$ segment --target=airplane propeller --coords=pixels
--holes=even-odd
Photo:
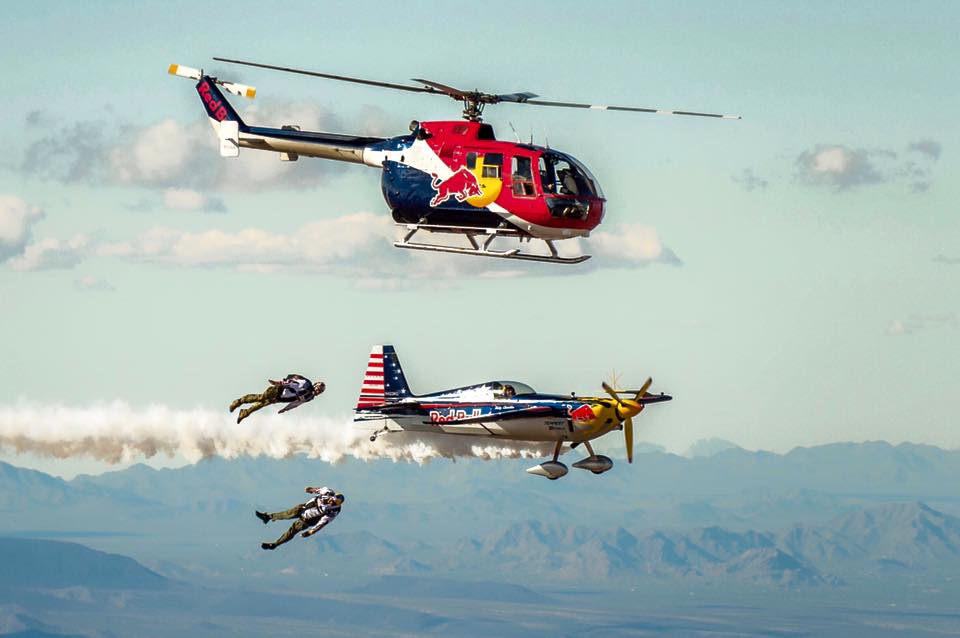
[[[633,424],[632,417],[638,414],[645,408],[641,400],[646,394],[652,383],[652,378],[648,378],[641,388],[637,391],[633,399],[620,399],[619,391],[612,388],[607,382],[602,382],[603,389],[616,401],[615,408],[615,413],[618,419],[622,421],[624,426],[624,434],[628,463],[632,463],[633,453]]]

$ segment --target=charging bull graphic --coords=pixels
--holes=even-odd
[[[431,173],[433,180],[431,186],[437,192],[430,202],[430,206],[435,207],[445,202],[452,197],[458,202],[462,203],[469,198],[482,195],[482,191],[475,175],[467,167],[462,167],[445,180],[440,179],[435,173]]]
[[[591,406],[587,404],[583,404],[575,409],[570,409],[569,414],[571,418],[574,422],[581,423],[592,421],[596,416]]]

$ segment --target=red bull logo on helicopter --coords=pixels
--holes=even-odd
[[[429,415],[430,421],[434,423],[442,423],[455,421],[463,419],[482,416],[483,412],[480,408],[474,408],[470,410],[451,408],[440,410],[430,410]]]
[[[223,121],[227,116],[227,111],[222,101],[218,100],[213,96],[209,83],[205,80],[197,88],[198,92],[206,107],[210,116],[215,118],[218,121]]]
[[[430,207],[436,207],[453,197],[458,202],[463,202],[471,197],[477,197],[483,194],[479,183],[476,177],[465,165],[455,172],[448,178],[444,180],[432,173],[433,180],[431,186],[437,192],[430,202]]]

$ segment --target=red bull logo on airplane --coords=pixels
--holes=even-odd
[[[591,421],[596,416],[590,405],[584,404],[570,411],[570,416],[573,421],[578,422],[584,422]]]

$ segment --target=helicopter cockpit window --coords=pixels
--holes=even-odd
[[[541,180],[545,192],[573,196],[597,196],[598,192],[595,182],[586,170],[575,160],[559,153],[546,153],[541,157],[540,166]]]
[[[512,188],[514,196],[531,197],[536,195],[532,171],[532,161],[530,157],[516,156],[512,157]]]
[[[473,152],[469,152],[466,156],[466,164],[468,169],[472,171],[476,168],[477,153]]]
[[[501,171],[503,163],[503,155],[500,153],[488,153],[483,156],[483,161],[482,178],[501,178]]]

